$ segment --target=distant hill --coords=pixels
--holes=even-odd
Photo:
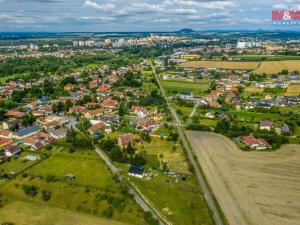
[[[192,33],[196,32],[192,29],[187,28],[183,29],[182,29],[178,31],[175,32],[177,33]]]

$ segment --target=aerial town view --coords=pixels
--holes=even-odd
[[[83,0],[0,0],[0,225],[300,225],[300,0],[239,1],[235,0],[147,0],[133,1]]]

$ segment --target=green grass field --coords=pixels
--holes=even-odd
[[[7,205],[0,210],[0,224],[7,222],[13,223],[17,225],[54,225],[81,225],[85,224],[92,225],[125,225],[127,224],[118,222],[112,220],[104,219],[97,217],[79,213],[68,210],[60,209],[43,204],[35,203],[15,202]]]
[[[262,120],[266,120],[277,121],[281,120],[281,115],[273,113],[261,113],[249,112],[243,111],[245,112],[236,112],[232,113],[237,117],[235,118],[239,121],[252,122],[256,123],[261,121]]]
[[[157,156],[155,164],[157,164],[157,159],[162,160],[168,163],[169,168],[176,171],[189,174],[188,168],[188,164],[186,160],[181,146],[178,142],[174,142],[160,139],[161,138],[151,137],[152,141],[149,143],[144,142],[143,144],[136,144],[136,146],[139,150],[143,150],[147,152],[147,154],[153,155],[151,157]],[[153,163],[148,161],[146,167],[151,167]]]
[[[56,154],[31,169],[29,173],[35,176],[45,177],[48,175],[52,175],[56,177],[61,180],[65,180],[64,179],[65,174],[70,173],[74,174],[76,177],[74,183],[79,185],[83,185],[102,188],[106,186],[110,186],[112,181],[112,177],[110,173],[99,157],[93,151],[87,152],[76,152],[72,154],[63,151]]]
[[[186,92],[195,92],[201,90],[205,90],[209,88],[209,81],[207,80],[200,81],[194,82],[188,82],[181,80],[171,80],[165,81],[167,80],[162,80],[161,83],[163,87],[166,91],[166,94],[170,96],[171,95],[173,95],[177,93]]]
[[[24,152],[19,156],[21,157],[15,158],[16,157],[11,158],[9,162],[5,162],[1,164],[0,165],[0,170],[3,170],[3,173],[9,173],[13,172],[16,173],[20,172],[25,169],[29,167],[35,163],[37,162],[25,160],[23,158],[27,156],[28,155],[35,155],[37,154],[32,154],[25,152]]]
[[[112,175],[108,170],[104,164],[94,152],[89,150],[83,151],[78,150],[74,153],[70,153],[64,149],[59,152],[53,151],[49,158],[42,161],[14,179],[2,182],[0,186],[0,213],[7,214],[5,209],[10,208],[10,204],[14,204],[17,202],[24,204],[32,203],[33,204],[44,204],[48,207],[52,207],[71,211],[71,219],[74,213],[74,218],[80,220],[82,214],[86,214],[87,217],[94,216],[99,218],[99,224],[106,224],[101,222],[103,218],[107,218],[124,223],[136,225],[145,224],[143,213],[134,200],[122,192],[123,188],[122,184],[115,182]],[[33,196],[24,194],[23,185],[34,185],[37,189],[37,194]],[[17,221],[25,219],[23,212],[15,211],[7,219],[13,218]],[[44,218],[39,216],[31,218],[30,224],[45,224],[38,222]],[[43,191],[51,192],[51,197],[46,203],[43,199]],[[66,173],[71,173],[75,175],[75,180],[69,181],[64,178]],[[89,220],[84,218],[82,223],[83,224],[89,224]],[[110,215],[105,214],[109,209]],[[64,225],[64,217],[61,224]],[[48,179],[50,174],[52,179]],[[94,218],[91,222],[93,225]],[[113,225],[119,223],[111,223]],[[63,142],[58,145],[63,145]]]
[[[147,91],[151,92],[151,90],[154,90],[158,88],[154,85],[156,84],[152,82],[153,78],[154,78],[153,73],[152,71],[143,71],[141,72],[143,83],[143,88],[146,92]]]
[[[175,225],[194,225],[198,224],[205,225],[210,225],[214,224],[211,217],[204,198],[200,190],[193,180],[193,178],[187,178],[192,180],[189,181],[181,181],[175,182],[175,179],[165,175],[160,174],[154,178],[149,180],[141,179],[134,179],[130,178],[147,199],[151,201],[154,205],[157,208]]]
[[[202,125],[215,127],[216,126],[218,121],[215,119],[211,119],[201,118],[200,121],[201,126]]]

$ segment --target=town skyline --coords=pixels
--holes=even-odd
[[[280,2],[272,0],[262,1],[247,1],[227,0],[223,1],[217,0],[160,0],[150,1],[146,0],[138,1],[76,0],[71,2],[64,0],[0,0],[0,15],[1,21],[0,28],[0,32],[19,32],[21,31],[36,32],[131,32],[162,31],[167,32],[179,30],[183,28],[190,28],[198,31],[205,30],[293,30],[299,30],[299,26],[273,26],[271,18],[272,16],[272,10],[285,10],[289,9],[296,10],[300,8],[300,1],[296,0],[285,0]]]

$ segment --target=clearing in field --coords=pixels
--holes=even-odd
[[[187,82],[183,80],[162,80],[161,83],[164,89],[166,90],[167,94],[177,93],[186,92],[192,92],[201,90],[205,90],[209,88],[209,82],[210,81],[206,80],[195,82]]]
[[[68,210],[60,209],[48,206],[43,204],[33,203],[18,202],[14,202],[7,205],[0,210],[0,224],[7,222],[13,223],[17,225],[29,225],[27,224],[36,225],[72,225],[81,225],[85,224],[92,225],[126,225],[126,224],[96,217],[74,212]]]
[[[277,151],[271,152],[241,152],[233,142],[224,136],[212,133],[189,131],[187,135],[194,150],[205,175],[230,225],[299,225],[300,217],[300,145],[286,145]]]
[[[264,73],[269,74],[278,73],[282,71],[282,70],[295,71],[300,71],[300,60],[285,60],[281,61],[266,61],[261,63],[258,69],[255,70],[256,73]]]
[[[227,69],[246,70],[252,70],[256,69],[259,65],[259,62],[234,62],[216,61],[192,61],[190,62],[186,62],[181,64],[181,67],[190,68],[203,68],[207,69],[212,68],[223,69]]]
[[[287,87],[286,95],[291,96],[295,95],[297,95],[295,96],[300,95],[300,84],[291,84],[293,85],[289,85],[288,89]]]

